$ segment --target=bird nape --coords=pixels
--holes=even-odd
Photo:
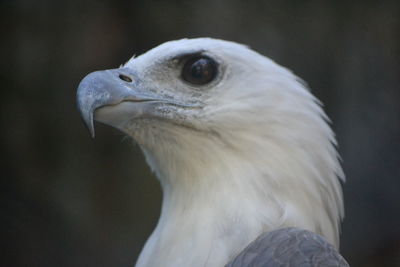
[[[94,138],[93,120],[113,126],[134,139],[140,146],[148,163],[161,183],[163,194],[161,215],[156,228],[146,243],[136,263],[137,267],[176,266],[287,266],[348,266],[338,252],[340,225],[343,216],[343,201],[340,180],[344,180],[336,149],[336,140],[320,103],[307,89],[302,81],[290,71],[245,46],[232,42],[207,38],[197,38],[167,42],[128,62],[119,68],[94,72],[86,76],[80,84],[77,93],[78,108],[85,123]]]

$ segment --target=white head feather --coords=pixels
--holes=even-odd
[[[199,108],[186,109],[177,107],[171,116],[172,120],[136,119],[128,123],[124,128],[141,146],[151,167],[160,179],[164,195],[160,220],[139,258],[137,266],[222,266],[264,231],[290,226],[304,228],[323,235],[337,247],[339,243],[339,225],[343,215],[343,205],[341,188],[338,179],[344,179],[335,148],[335,137],[327,122],[327,117],[321,108],[319,101],[306,89],[303,82],[290,71],[244,46],[231,42],[206,38],[179,40],[165,43],[136,58],[130,60],[124,67],[134,69],[139,76],[162,94],[174,94],[183,101],[200,104]],[[201,90],[179,80],[179,71],[167,63],[178,54],[192,53],[198,51],[218,61],[220,71],[216,81]],[[170,110],[163,115],[169,117]]]

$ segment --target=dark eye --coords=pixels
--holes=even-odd
[[[198,85],[203,85],[208,83],[212,81],[216,77],[217,71],[217,63],[212,59],[208,57],[202,56],[198,56],[200,57],[195,57],[188,60],[185,64],[182,71],[182,78],[186,81],[193,84]]]

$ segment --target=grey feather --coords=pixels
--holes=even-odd
[[[260,236],[246,247],[242,252],[226,265],[226,267],[259,267],[263,266],[274,267],[292,266],[311,267],[321,266],[332,267],[344,267],[349,265],[336,249],[321,236],[315,233],[305,230],[297,228],[285,228],[265,233]]]

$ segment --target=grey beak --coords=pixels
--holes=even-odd
[[[94,72],[87,75],[80,83],[77,92],[76,101],[77,99],[77,106],[85,125],[88,129],[92,138],[95,136],[94,123],[93,124],[95,110],[101,107],[116,105],[124,101],[142,102],[155,99],[140,89],[138,80],[134,76],[130,69],[121,68]]]

